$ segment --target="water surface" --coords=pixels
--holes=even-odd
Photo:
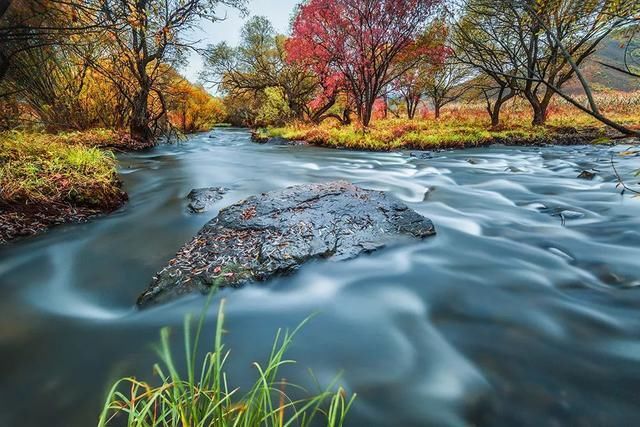
[[[173,326],[178,349],[183,315],[201,310],[204,299],[192,296],[152,310],[138,311],[133,305],[152,275],[218,211],[196,216],[187,212],[185,197],[192,188],[223,185],[231,190],[217,209],[254,194],[297,184],[344,179],[366,188],[387,191],[433,220],[439,234],[434,238],[342,263],[311,263],[293,276],[222,293],[214,300],[207,331],[212,331],[218,299],[227,298],[227,342],[232,351],[230,374],[235,383],[245,386],[253,376],[252,361],[264,361],[277,328],[292,328],[313,312],[318,314],[297,338],[289,354],[300,366],[283,373],[288,379],[311,387],[307,367],[324,383],[343,370],[342,385],[359,395],[349,426],[620,426],[637,424],[640,409],[640,200],[619,194],[610,162],[613,153],[620,174],[631,179],[632,171],[640,168],[640,157],[617,157],[626,147],[593,147],[489,148],[434,153],[433,159],[418,159],[406,153],[375,153],[252,144],[245,130],[224,129],[190,138],[188,142],[120,156],[120,173],[132,201],[118,213],[85,224],[63,226],[41,236],[0,248],[0,426],[94,426],[105,392],[113,379],[126,374],[153,380],[151,365],[156,359],[151,347],[163,325]],[[594,168],[600,173],[592,182],[576,179],[581,170]]]

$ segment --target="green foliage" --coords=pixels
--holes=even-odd
[[[191,427],[256,426],[307,426],[318,423],[321,419],[327,427],[341,426],[356,396],[347,399],[343,388],[335,392],[328,391],[336,385],[332,383],[327,390],[308,398],[293,400],[286,393],[291,389],[297,394],[305,391],[301,387],[278,380],[278,373],[281,367],[295,363],[285,358],[285,353],[305,321],[291,333],[278,331],[268,360],[265,365],[254,363],[258,377],[252,387],[242,396],[240,389],[231,387],[224,367],[230,355],[223,342],[224,303],[222,299],[219,310],[212,352],[206,354],[200,364],[200,370],[196,370],[198,352],[204,320],[204,312],[193,336],[191,328],[191,320],[188,316],[184,324],[186,375],[181,375],[175,363],[170,345],[169,330],[165,328],[161,333],[161,345],[158,351],[163,363],[154,365],[154,369],[161,379],[161,384],[156,386],[131,378],[120,379],[111,388],[97,426],[121,425],[126,419],[127,426],[187,426]]]
[[[282,89],[277,87],[269,87],[264,90],[265,97],[263,102],[257,115],[257,121],[260,123],[277,125],[281,125],[287,122],[293,117],[293,113],[291,110],[285,97]]]
[[[209,46],[205,58],[205,68],[201,76],[202,80],[217,86],[225,96],[225,104],[229,121],[239,125],[278,125],[293,117],[302,117],[306,110],[306,105],[312,98],[318,88],[318,83],[309,72],[303,68],[288,61],[285,46],[285,37],[277,33],[267,18],[257,16],[250,19],[241,30],[241,38],[239,46],[234,48],[225,43]]]
[[[0,133],[0,201],[7,204],[20,203],[68,203],[90,207],[101,207],[112,206],[120,202],[123,198],[116,172],[116,160],[112,153],[84,144],[81,138],[92,138],[81,133],[53,135],[12,131]],[[107,134],[114,136],[107,131],[98,131],[92,136],[106,138]]]

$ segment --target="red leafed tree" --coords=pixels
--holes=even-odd
[[[363,126],[368,126],[371,120],[374,104],[387,86],[414,66],[410,61],[403,61],[402,67],[396,66],[394,62],[404,50],[410,47],[417,36],[421,34],[430,22],[441,0],[310,0],[301,6],[293,24],[292,36],[287,45],[289,59],[320,68],[327,67],[331,72],[326,75],[340,76]]]
[[[400,53],[395,61],[395,67],[408,70],[392,83],[392,89],[401,96],[405,103],[409,120],[414,118],[429,82],[433,79],[434,74],[442,67],[448,57],[452,56],[452,50],[446,46],[447,28],[442,21],[436,21],[422,34]]]

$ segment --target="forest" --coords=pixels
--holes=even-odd
[[[6,338],[12,363],[30,373],[34,363],[23,352],[51,334],[72,350],[49,357],[45,365],[57,373],[57,360],[76,360],[79,372],[96,372],[86,397],[70,393],[67,400],[30,392],[29,405],[55,401],[62,414],[56,425],[151,425],[155,426],[414,425],[623,425],[638,416],[637,398],[622,397],[621,389],[638,386],[637,315],[630,313],[637,287],[640,108],[640,3],[636,0],[299,0],[293,7],[270,0],[1,0],[0,5],[0,286],[10,288],[4,325],[0,323],[0,346]],[[137,353],[145,340],[167,323],[181,331],[177,348],[164,328],[153,372],[160,385],[124,375],[151,363]],[[253,325],[228,339],[249,357],[270,356],[261,364],[252,360],[252,377],[236,365],[226,344],[226,299],[233,325]],[[314,364],[321,374],[300,386],[287,382],[290,350]],[[9,424],[42,425],[46,410],[23,416],[6,410]],[[313,313],[339,330],[334,336],[314,325]],[[257,312],[279,333],[266,344],[263,326]],[[284,288],[253,290],[243,286],[270,280]],[[554,364],[552,354],[563,349],[576,363]],[[76,372],[61,374],[60,384],[83,385]],[[96,347],[96,361],[86,360],[80,350],[87,342]],[[205,308],[181,297],[208,292]],[[243,387],[227,384],[227,372],[241,373]],[[235,36],[221,33],[228,20],[238,23]],[[603,371],[612,360],[621,364],[621,375]],[[351,291],[369,280],[374,288],[356,296]],[[356,303],[348,307],[332,300],[332,292]],[[23,327],[9,326],[18,319],[39,313]],[[208,332],[212,351],[200,359],[205,339]],[[428,291],[415,284],[433,278],[434,288]],[[115,355],[121,340],[133,353]],[[388,281],[399,284],[401,291],[387,291]],[[16,385],[17,372],[0,389]],[[152,280],[142,295],[138,281]],[[323,267],[324,260],[350,261]],[[294,284],[305,291],[304,296],[291,292]],[[194,57],[202,64],[193,77]],[[240,303],[230,289],[248,298]],[[104,373],[92,363],[110,365]],[[166,313],[156,308],[171,301]]]

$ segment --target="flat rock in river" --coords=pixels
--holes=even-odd
[[[432,222],[383,192],[363,189],[345,182],[302,185],[254,196],[224,209],[196,235],[194,239],[185,245],[163,270],[156,275],[148,288],[138,299],[138,305],[143,306],[166,301],[180,295],[196,291],[207,292],[213,287],[238,286],[247,282],[264,281],[274,276],[290,273],[308,260],[323,259],[335,261],[346,260],[407,239],[420,239],[436,234]]]

